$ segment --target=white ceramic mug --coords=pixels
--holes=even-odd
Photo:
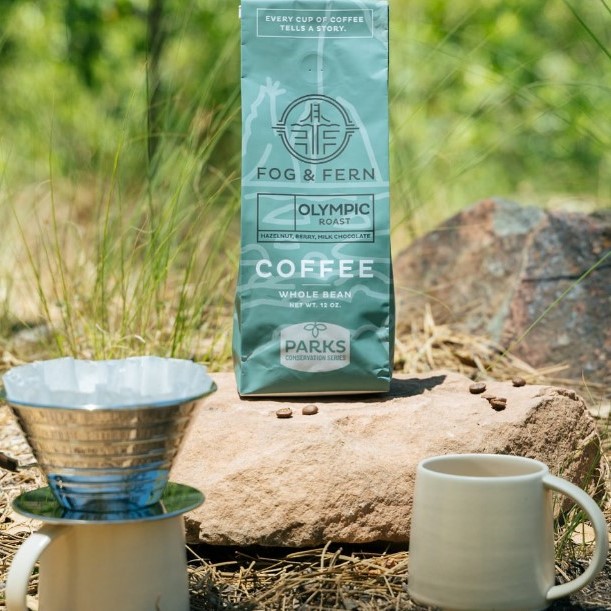
[[[98,523],[62,525],[46,524],[26,540],[15,556],[8,574],[6,588],[6,611],[27,611],[26,597],[30,575],[36,563],[40,558],[38,595],[40,611],[189,611],[189,597],[183,521],[182,515],[158,520],[110,524]]]
[[[604,517],[594,500],[578,487],[563,479],[551,475],[546,465],[536,460],[508,455],[467,454],[432,457],[424,460],[417,467],[410,537],[409,592],[414,601],[443,609],[476,611],[505,610],[543,610],[554,600],[565,596],[583,587],[594,578],[604,565],[609,545],[608,528]],[[591,562],[583,574],[564,585],[555,585],[552,491],[560,492],[575,501],[585,512],[594,527],[596,541]]]

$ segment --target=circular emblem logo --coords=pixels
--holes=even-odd
[[[304,162],[316,164],[330,161],[336,158],[345,150],[353,133],[358,129],[352,121],[346,109],[334,99],[324,95],[314,94],[297,98],[285,109],[280,120],[274,129],[280,136],[285,147],[292,156]]]

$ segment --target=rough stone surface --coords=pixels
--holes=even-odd
[[[587,380],[611,386],[611,326],[608,321],[611,304],[611,214],[591,214],[546,211],[501,200],[491,199],[480,202],[449,219],[432,232],[416,240],[396,258],[394,269],[397,289],[397,325],[400,331],[421,319],[425,304],[432,309],[435,320],[440,323],[452,322],[460,329],[490,337],[536,368],[563,364],[562,377]],[[579,278],[596,265],[593,270],[578,283]]]
[[[444,371],[414,376],[403,376],[394,380],[389,395],[293,399],[239,399],[232,373],[214,374],[219,389],[199,407],[172,471],[170,479],[199,488],[207,496],[204,505],[187,515],[187,541],[222,545],[317,546],[329,542],[367,543],[375,541],[404,542],[408,541],[416,464],[426,456],[450,453],[481,452],[518,454],[540,459],[550,466],[551,471],[580,484],[596,463],[599,443],[594,424],[582,400],[573,391],[532,385],[517,388],[508,382],[487,382],[486,396],[493,394],[507,399],[506,409],[496,412],[484,396],[469,393],[470,379]],[[293,418],[277,419],[275,411],[281,407],[292,407]],[[316,415],[302,415],[302,406],[314,404],[320,409]]]

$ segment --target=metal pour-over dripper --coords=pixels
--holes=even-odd
[[[141,509],[159,501],[167,484],[170,469],[198,400],[217,389],[203,366],[190,361],[149,356],[103,361],[90,361],[65,358],[37,362],[13,368],[3,376],[7,403],[11,406],[54,495],[62,506],[70,510],[89,512],[121,512]]]

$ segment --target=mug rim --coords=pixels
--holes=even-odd
[[[418,463],[418,471],[424,472],[429,476],[437,477],[452,480],[475,481],[506,481],[512,479],[523,479],[536,478],[547,475],[549,471],[548,466],[539,460],[527,457],[508,454],[480,453],[457,453],[427,457]],[[465,469],[465,465],[473,465],[477,462],[482,463],[490,468],[496,466],[499,471],[495,472],[470,473]],[[460,473],[459,464],[462,460],[464,472]],[[515,472],[508,471],[507,466],[514,466]],[[451,464],[454,468],[448,468]]]

